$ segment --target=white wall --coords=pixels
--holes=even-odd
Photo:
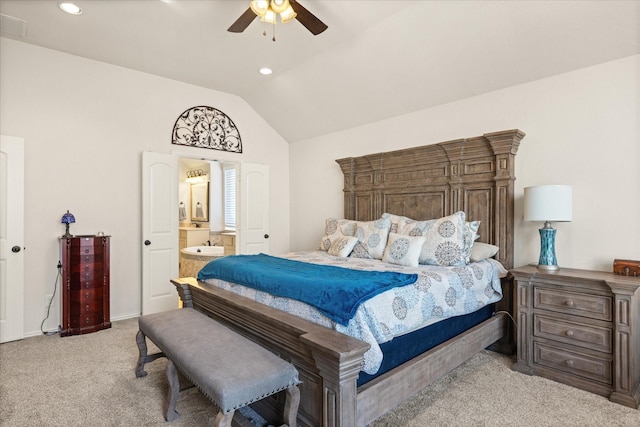
[[[59,219],[68,208],[78,221],[70,227],[73,234],[92,234],[101,231],[111,236],[111,320],[140,314],[141,304],[141,152],[145,150],[168,153],[175,151],[191,154],[214,155],[223,160],[268,164],[270,168],[270,244],[273,254],[289,250],[289,193],[280,189],[289,187],[288,144],[239,97],[46,49],[0,37],[0,133],[25,137],[25,335],[38,333],[45,313],[44,296],[53,292],[59,255],[58,239],[65,231]],[[239,129],[243,144],[243,154],[229,153],[171,145],[171,133],[176,119],[184,110],[197,105],[213,106],[228,115]],[[59,315],[56,311],[45,324],[45,329],[55,329],[59,323]]]
[[[292,250],[317,248],[326,217],[343,215],[342,175],[335,159],[429,144],[502,130],[518,128],[526,133],[516,158],[515,265],[537,262],[540,248],[538,230],[543,224],[523,222],[522,203],[523,187],[542,184],[568,184],[574,187],[574,220],[570,223],[557,223],[556,252],[560,266],[610,271],[615,258],[640,259],[640,84],[640,54],[619,60],[486,94],[433,108],[312,139],[291,143],[291,219]]]

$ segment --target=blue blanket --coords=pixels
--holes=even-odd
[[[216,259],[207,264],[198,274],[198,280],[219,279],[253,288],[277,296],[299,300],[315,307],[328,317],[343,325],[347,325],[361,303],[389,289],[414,283],[417,279],[417,274],[407,274],[391,272],[361,271],[339,267],[313,264],[260,254],[258,255],[240,255],[228,256]]]

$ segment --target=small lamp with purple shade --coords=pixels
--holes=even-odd
[[[67,212],[63,215],[60,222],[66,225],[66,230],[65,234],[61,237],[65,238],[68,238],[73,237],[69,232],[69,227],[71,223],[75,223],[75,219],[74,215],[69,212],[69,210],[67,210]]]

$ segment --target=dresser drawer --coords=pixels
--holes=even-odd
[[[554,317],[538,314],[534,314],[534,335],[540,337],[554,340],[574,345],[608,353],[612,352],[612,336],[613,332],[611,328],[607,328],[559,319]]]
[[[102,270],[99,271],[89,270],[85,271],[76,273],[76,272],[70,274],[70,290],[78,290],[91,289],[98,288],[104,286],[105,281],[104,274]]]
[[[102,254],[72,254],[70,258],[72,265],[76,266],[83,265],[90,265],[98,263],[101,263],[102,258]]]
[[[612,321],[612,301],[611,297],[571,292],[535,287],[533,304],[535,308],[550,310],[563,313],[573,314],[600,320]]]
[[[102,286],[101,288],[77,290],[70,291],[70,302],[74,309],[76,309],[80,312],[95,311],[97,306],[102,309],[103,294],[104,294]]]
[[[99,255],[101,256],[104,252],[104,245],[95,245],[91,244],[84,246],[72,246],[70,252],[72,256],[95,255]]]
[[[70,324],[71,328],[76,329],[86,328],[90,327],[104,323],[104,316],[102,312],[98,313],[94,312],[95,313],[79,313],[75,316],[70,319]]]
[[[612,385],[612,360],[607,358],[600,358],[572,351],[568,349],[560,348],[534,341],[534,363],[556,369],[560,371],[568,373],[609,385]]]

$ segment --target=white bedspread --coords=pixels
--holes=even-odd
[[[372,347],[365,353],[363,370],[369,374],[375,374],[381,365],[383,355],[379,345],[399,336],[450,317],[471,313],[502,298],[500,276],[504,269],[498,261],[491,259],[472,263],[463,267],[445,267],[421,265],[417,267],[404,267],[372,259],[352,258],[344,258],[332,256],[323,251],[289,253],[281,257],[312,263],[337,266],[361,270],[390,271],[419,274],[418,280],[413,284],[393,289],[380,294],[361,304],[354,317],[346,326],[340,325],[326,317],[313,307],[301,302],[285,298],[274,297],[264,292],[216,279],[210,279],[206,282],[270,306],[293,314],[369,343]]]

